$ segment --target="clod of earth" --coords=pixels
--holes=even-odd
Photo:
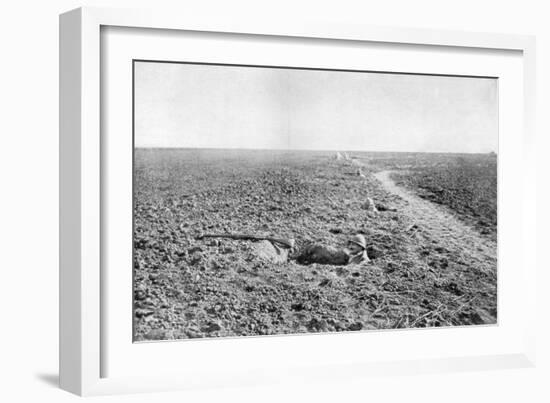
[[[378,212],[378,210],[375,203],[371,197],[367,197],[365,202],[363,203],[362,208],[370,212]]]
[[[201,329],[202,331],[210,333],[211,332],[221,331],[221,327],[218,323],[214,322],[209,322],[206,326]]]
[[[139,318],[151,315],[155,313],[155,311],[147,309],[139,309],[139,308],[135,310],[135,316]]]

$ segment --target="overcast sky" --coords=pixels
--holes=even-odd
[[[135,62],[135,147],[174,147],[385,151],[458,152],[482,152],[497,151],[498,129],[497,80],[493,79],[305,70],[227,66],[212,66],[166,63]]]

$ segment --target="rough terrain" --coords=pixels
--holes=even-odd
[[[472,170],[453,171],[452,167],[478,164],[484,157],[472,159],[457,155],[380,153],[349,153],[351,157],[338,159],[328,152],[281,152],[225,150],[184,150],[137,149],[135,157],[134,300],[135,341],[230,336],[483,324],[496,324],[496,219],[488,218],[482,229],[459,209],[423,198],[410,175],[444,165],[459,181],[444,180],[437,186],[455,193],[471,191],[471,184],[460,175]],[[295,262],[274,263],[271,243],[217,239],[198,240],[198,236],[207,232],[237,232],[294,238],[299,246],[312,240],[343,247],[351,234],[362,233],[367,236],[372,263],[362,266],[299,265]],[[497,208],[488,191],[478,203]],[[379,212],[369,211],[367,198],[373,199]],[[489,175],[493,172],[480,171],[480,175]]]

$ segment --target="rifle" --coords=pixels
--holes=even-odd
[[[295,245],[295,240],[290,238],[286,239],[280,238],[275,238],[266,236],[262,236],[247,234],[203,234],[197,237],[197,239],[201,240],[205,238],[227,238],[237,240],[252,240],[254,241],[267,240],[274,243],[277,243],[287,248],[292,249]]]

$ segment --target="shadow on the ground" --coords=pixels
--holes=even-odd
[[[48,373],[37,373],[39,374],[35,374],[36,378],[40,380],[46,384],[55,387],[59,387],[59,378],[58,374]]]

